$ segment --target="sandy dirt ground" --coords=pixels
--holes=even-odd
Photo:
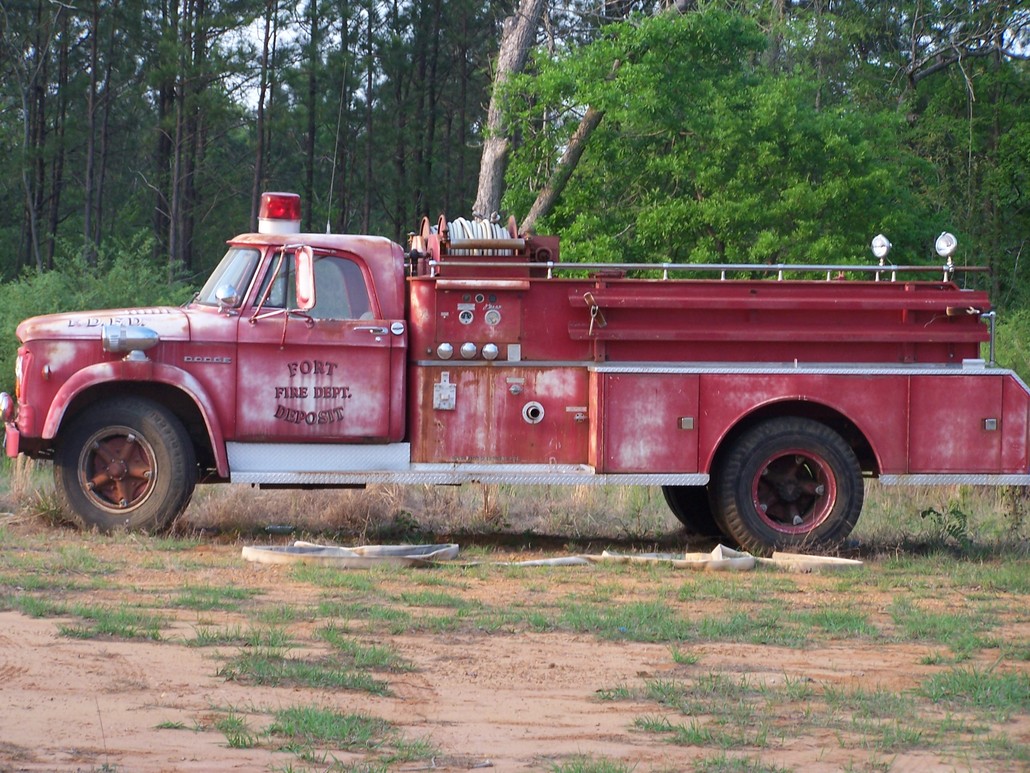
[[[826,640],[807,648],[695,641],[688,647],[698,664],[675,663],[668,645],[605,640],[583,633],[462,629],[440,633],[400,632],[385,641],[415,668],[385,675],[392,693],[382,698],[355,691],[268,687],[228,680],[218,672],[232,647],[189,647],[199,626],[247,625],[247,610],[197,612],[170,603],[177,589],[190,585],[254,588],[261,594],[247,602],[302,607],[315,605],[327,588],[296,580],[292,568],[248,563],[239,558],[240,546],[206,544],[176,552],[159,551],[142,541],[93,542],[87,548],[107,567],[102,588],[58,592],[64,602],[146,604],[172,620],[157,640],[76,639],[60,632],[71,618],[29,616],[13,610],[0,611],[0,771],[208,771],[364,769],[365,755],[343,751],[320,763],[305,761],[266,742],[254,748],[232,748],[213,724],[229,709],[245,717],[256,732],[276,708],[312,703],[342,712],[365,712],[395,724],[407,739],[426,738],[439,750],[431,759],[390,763],[390,770],[547,770],[577,755],[618,761],[636,770],[686,771],[720,751],[676,744],[636,728],[634,720],[661,712],[654,702],[601,700],[600,691],[656,679],[685,679],[700,669],[776,684],[785,680],[810,681],[813,685],[906,691],[934,668],[920,662],[940,645]],[[921,749],[883,754],[840,744],[840,730],[805,728],[804,734],[780,736],[766,748],[726,751],[724,756],[789,770],[914,770],[1019,769],[1008,762],[997,767]],[[491,604],[542,602],[591,588],[572,569],[557,574],[482,571],[462,578],[461,590],[442,589]],[[826,576],[791,575],[790,583],[799,605],[815,594],[835,592]],[[604,582],[620,586],[606,591],[622,598],[655,579],[645,571],[628,571]],[[291,636],[312,646],[314,628],[326,621],[307,618],[289,623]],[[1024,745],[1030,742],[1030,718],[1018,717],[1006,726],[1005,735]],[[717,614],[724,601],[698,598],[685,605],[684,615]],[[58,531],[45,550],[78,549],[76,534]],[[885,590],[880,598],[863,598],[863,607],[881,615],[893,597]],[[665,575],[671,593],[683,580]],[[1005,635],[1030,636],[1030,627],[1025,626]],[[386,578],[402,587],[407,574]],[[342,599],[352,592],[339,587],[331,592]]]

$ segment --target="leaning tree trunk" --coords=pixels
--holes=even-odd
[[[587,110],[543,189],[539,193],[530,210],[520,227],[520,232],[525,233],[533,228],[537,219],[550,213],[576,167],[585,149],[589,137],[603,119],[604,112],[591,106]]]
[[[502,104],[504,87],[509,77],[522,70],[535,39],[536,32],[544,6],[544,0],[520,0],[515,16],[505,19],[487,118],[476,200],[473,209],[474,214],[486,217],[499,210],[509,145]]]

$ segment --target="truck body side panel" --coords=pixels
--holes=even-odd
[[[586,464],[588,454],[588,373],[583,367],[483,367],[458,362],[445,366],[413,367],[411,373],[412,386],[411,439],[413,463],[509,464]]]
[[[1001,465],[1005,471],[1026,471],[1030,465],[1030,393],[1021,381],[1013,377],[1003,379],[1004,386],[1002,414],[1003,415]]]
[[[881,469],[904,470],[906,463],[907,433],[898,429],[907,426],[907,403],[908,379],[901,375],[872,375],[859,372],[852,375],[817,373],[763,375],[757,372],[743,377],[739,373],[703,374],[701,383],[700,422],[701,469],[709,472],[715,454],[726,436],[749,416],[785,413],[831,421],[838,416],[846,418],[869,443]]]

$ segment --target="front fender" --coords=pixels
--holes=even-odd
[[[69,407],[77,396],[90,389],[106,383],[146,382],[163,384],[176,388],[188,396],[196,406],[204,422],[214,455],[217,470],[220,476],[228,477],[229,469],[222,425],[218,416],[210,409],[213,404],[207,391],[199,381],[189,373],[173,366],[147,361],[122,361],[94,364],[77,372],[62,385],[52,401],[42,429],[42,438],[49,440],[54,439]]]

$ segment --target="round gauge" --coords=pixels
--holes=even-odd
[[[467,309],[459,312],[458,317],[461,324],[466,325],[471,324],[474,318],[474,315],[472,311]]]
[[[487,325],[495,326],[501,322],[501,314],[499,310],[495,309],[490,309],[486,311],[484,318]]]

